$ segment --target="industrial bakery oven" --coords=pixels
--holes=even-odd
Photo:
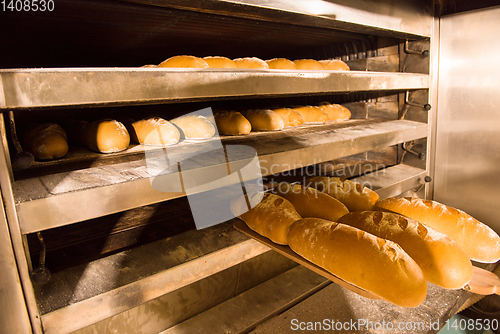
[[[245,332],[327,286],[330,282],[233,229],[234,218],[200,229],[195,223],[193,208],[186,190],[164,191],[155,189],[146,146],[134,144],[120,153],[100,154],[72,144],[65,158],[23,164],[23,137],[30,125],[47,122],[64,123],[70,120],[135,119],[156,115],[169,119],[201,110],[243,110],[319,104],[325,102],[342,104],[351,110],[351,120],[274,131],[254,132],[244,136],[219,136],[209,142],[249,147],[256,153],[264,190],[281,181],[294,182],[311,175],[328,175],[354,179],[376,191],[381,198],[403,194],[432,199],[434,173],[447,174],[446,168],[435,168],[438,54],[440,42],[439,4],[428,1],[380,1],[375,4],[358,1],[46,1],[44,11],[29,2],[5,1],[0,23],[3,48],[0,59],[1,157],[2,227],[1,234],[2,333],[152,333],[180,331]],[[169,69],[140,67],[147,64],[155,64],[176,55],[276,58],[342,59],[352,71]],[[168,149],[174,156],[188,153],[189,170],[210,179],[220,161],[209,154],[203,144],[184,141]],[[439,298],[451,298],[437,316],[441,321],[451,316],[471,294],[434,288],[427,304],[433,306]],[[255,290],[261,283],[275,281],[273,290]],[[242,167],[255,161],[246,156],[234,159]],[[294,285],[293,293],[283,296],[278,287]],[[235,300],[254,297],[253,304],[230,304]],[[215,315],[195,318],[218,306]],[[208,214],[214,210],[208,205],[197,210]],[[446,147],[441,146],[441,157],[447,157]],[[248,310],[258,303],[260,313]],[[216,318],[226,324],[218,327]],[[263,301],[262,294],[274,302]],[[447,188],[442,182],[437,189]]]

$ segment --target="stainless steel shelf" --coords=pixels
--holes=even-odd
[[[0,70],[0,109],[23,109],[74,106],[117,106],[204,100],[242,97],[362,91],[424,89],[429,88],[429,76],[421,74],[342,71],[310,71],[268,70],[182,69],[132,68],[54,68],[52,69],[26,69]]]
[[[29,233],[65,225],[105,215],[184,196],[185,192],[163,192],[153,189],[145,159],[131,162],[85,169],[27,179],[14,182],[13,187],[22,233]],[[247,145],[254,148],[257,152],[263,176],[335,159],[412,140],[426,137],[428,132],[427,124],[412,121],[400,120],[383,122],[370,120],[352,120],[348,122],[288,129],[284,131],[255,133],[247,136],[230,138],[221,140],[226,145]],[[219,165],[207,160],[194,158],[185,163],[194,175],[211,174]],[[193,153],[200,148],[195,145],[180,145],[172,147],[171,156]],[[231,170],[235,170],[245,165],[250,159],[245,157],[231,163]]]
[[[376,192],[382,199],[396,196],[410,189],[417,188],[425,183],[424,179],[426,175],[426,170],[402,164],[393,166],[370,173],[366,174],[352,180],[369,187]]]

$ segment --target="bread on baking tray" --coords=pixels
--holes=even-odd
[[[53,123],[42,123],[44,124],[39,124],[31,128],[24,136],[24,149],[32,154],[38,160],[50,160],[60,158],[66,155],[69,150],[66,133],[60,125]]]
[[[456,242],[449,237],[426,226],[417,221],[395,213],[375,211],[351,212],[340,218],[337,222],[352,226],[381,238],[393,241],[402,247],[405,252],[412,257],[422,270],[427,281],[442,287],[450,289],[459,289],[465,286],[470,280],[472,276],[472,264],[468,257]]]
[[[341,60],[337,59],[329,59],[325,60],[321,60],[319,61],[323,66],[325,70],[339,70],[348,71],[351,69],[350,68],[346,63]]]
[[[303,218],[312,217],[335,221],[349,212],[345,205],[336,199],[325,193],[320,192],[313,188],[305,188],[298,184],[281,183],[274,191],[279,195],[288,200],[292,203],[297,211]]]
[[[232,60],[226,57],[220,56],[208,56],[203,58],[204,61],[208,64],[209,68],[230,68],[234,69],[238,67],[237,66],[236,63]]]
[[[110,119],[104,119],[102,120],[97,120],[90,123],[82,120],[68,120],[65,125],[66,131],[68,135],[69,139],[72,144],[83,146],[96,152],[103,153],[113,153],[125,150],[130,145],[130,136],[128,131],[124,124],[116,120]]]
[[[326,102],[325,103],[321,103],[318,107],[325,112],[328,116],[329,121],[340,121],[347,120],[351,118],[351,113],[349,109],[339,104],[333,104]]]
[[[299,70],[324,70],[324,66],[319,62],[317,60],[311,59],[299,59],[293,61]]]
[[[176,144],[180,139],[180,131],[172,123],[162,118],[156,117],[151,117],[131,123],[134,130],[132,137],[139,144],[151,145],[166,146]]]
[[[269,69],[269,67],[267,63],[263,60],[259,58],[255,57],[245,57],[243,58],[237,58],[233,60],[236,64],[239,69]]]
[[[277,109],[273,109],[274,112],[278,114],[283,118],[284,122],[284,127],[289,126],[291,127],[300,125],[304,123],[304,121],[302,115],[297,112],[293,109],[289,108],[279,108]]]
[[[416,262],[396,243],[380,238],[351,226],[316,218],[305,218],[293,222],[288,229],[287,241],[291,249],[299,255],[346,281],[379,296],[385,300],[403,307],[415,307],[421,304],[426,297],[427,285],[423,272]]]
[[[291,203],[283,197],[269,193],[257,193],[248,196],[235,199],[231,204],[231,211],[247,224],[249,228],[263,236],[278,244],[287,245],[287,234],[288,228],[293,222],[302,218]],[[248,204],[250,204],[251,209],[248,210]]]
[[[215,134],[215,127],[211,121],[207,117],[200,115],[185,115],[171,120],[172,123],[180,129],[181,135],[183,137],[186,139],[199,140],[208,139],[212,138]]]
[[[251,123],[239,112],[233,111],[222,111],[215,113],[214,117],[219,134],[230,135],[242,135],[250,133],[252,129]]]
[[[267,65],[268,63],[269,69],[282,69],[293,70],[297,70],[297,67],[294,62],[288,59],[284,58],[276,58],[272,59],[266,60]]]
[[[273,111],[269,109],[252,109],[243,112],[243,114],[247,120],[251,123],[252,129],[257,131],[280,130],[284,128],[285,124],[283,119],[280,115]]]
[[[479,262],[491,263],[496,262],[500,259],[500,237],[489,227],[462,211],[435,201],[416,198],[402,197],[395,197],[382,200],[375,204],[374,210],[390,211],[401,214],[405,216],[416,220],[452,238],[464,251],[472,260]]]
[[[307,179],[305,185],[326,193],[342,202],[350,211],[370,211],[379,198],[378,194],[367,187],[362,186],[362,185],[349,180],[344,180],[338,177],[314,176]]]
[[[202,59],[194,56],[186,55],[177,55],[179,56],[174,56],[167,59],[158,65],[158,67],[181,68],[207,68],[210,66]]]
[[[327,113],[324,111],[319,107],[315,106],[300,106],[298,107],[293,107],[294,110],[301,115],[304,121],[304,123],[325,123],[329,120],[328,117]]]

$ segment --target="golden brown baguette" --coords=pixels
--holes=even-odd
[[[299,59],[293,61],[299,70],[324,70],[324,66],[319,62],[317,60],[311,59]]]
[[[294,107],[293,109],[302,116],[304,123],[324,123],[328,121],[329,120],[328,115],[328,114],[319,107],[315,106],[303,106],[299,107]]]
[[[319,60],[319,62],[323,65],[325,70],[341,70],[348,71],[351,69],[350,68],[346,63],[341,60],[337,59],[329,59],[325,60]]]
[[[374,208],[375,210],[395,212],[416,220],[450,237],[463,249],[470,259],[479,262],[490,263],[497,262],[500,258],[500,237],[489,227],[462,211],[445,205],[435,201],[416,198],[402,197],[395,197],[382,200],[377,203]]]
[[[181,137],[185,139],[198,140],[211,139],[215,134],[215,127],[213,123],[206,117],[201,115],[187,115],[170,120],[179,129],[181,133]]]
[[[251,123],[239,112],[233,111],[222,111],[214,115],[215,120],[218,131],[220,134],[229,135],[242,135],[250,133],[252,129]]]
[[[322,103],[319,106],[320,109],[327,113],[328,117],[330,121],[342,121],[350,119],[351,115],[351,113],[349,109],[339,104]]]
[[[325,193],[320,192],[313,188],[305,188],[298,184],[281,183],[275,190],[277,194],[283,197],[291,202],[301,217],[306,218],[310,217],[319,218],[332,221],[336,221],[349,212],[345,205],[336,199]]]
[[[472,276],[472,265],[468,257],[458,245],[449,237],[412,219],[390,212],[368,211],[350,213],[340,218],[338,222],[355,227],[378,237],[390,240],[400,245],[406,253],[412,257],[422,270],[427,281],[442,287],[450,289],[459,289],[465,286],[470,280]]]
[[[337,199],[345,205],[351,212],[356,211],[367,211],[372,210],[374,204],[378,201],[379,197],[377,193],[366,187],[354,182],[336,177],[316,176],[307,179],[306,185],[314,188],[321,192],[324,192]]]
[[[276,58],[272,59],[266,60],[267,65],[268,63],[269,69],[280,69],[297,70],[297,67],[294,62],[288,59],[284,58]]]
[[[415,307],[421,304],[426,297],[427,289],[427,284],[421,269],[409,255],[396,243],[375,236],[350,226],[315,218],[305,218],[292,223],[288,230],[288,243],[291,249],[301,256],[346,281],[375,294],[387,301],[403,307]]]
[[[140,120],[132,123],[133,132],[131,130],[131,136],[134,141],[140,144],[159,146],[166,146],[178,143],[180,139],[180,131],[172,123],[162,118],[157,117],[153,117]]]
[[[226,57],[220,56],[208,56],[203,58],[204,61],[208,64],[209,68],[230,68],[234,69],[238,67],[237,66],[236,63],[232,60]]]
[[[130,145],[130,136],[128,131],[124,124],[116,120],[108,119],[103,120],[99,120],[89,123],[85,121],[80,121],[70,120],[67,126],[70,139],[72,143],[86,147],[91,150],[101,153],[112,153],[124,150]]]
[[[246,110],[243,114],[246,118],[251,124],[253,130],[259,131],[280,130],[285,126],[283,118],[280,115],[269,109],[254,109],[250,110]]]
[[[284,126],[291,126],[291,127],[300,125],[304,123],[303,117],[297,112],[293,109],[289,108],[279,108],[277,109],[273,109],[273,111],[280,115],[283,118],[284,122]]]
[[[236,200],[231,203],[231,211],[247,224],[249,228],[276,243],[286,245],[287,243],[287,232],[288,228],[293,222],[302,218],[297,212],[293,205],[287,200],[280,196],[270,193],[249,195],[246,199],[242,197]],[[252,208],[246,212],[248,200]],[[241,212],[245,213],[238,215]]]
[[[183,68],[207,68],[210,66],[202,59],[194,56],[186,55],[177,55],[179,56],[174,56],[167,59],[158,65],[158,67]]]
[[[255,57],[246,57],[242,58],[237,58],[233,60],[239,69],[269,69],[269,67],[267,63],[263,60],[259,58]]]

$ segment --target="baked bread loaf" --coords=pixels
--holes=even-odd
[[[320,108],[316,106],[303,106],[301,107],[294,107],[293,109],[303,117],[304,123],[324,123],[328,121],[328,117],[327,113]]]
[[[291,127],[300,125],[304,123],[304,121],[302,115],[297,112],[293,109],[289,108],[281,108],[277,109],[272,110],[283,118],[284,122],[284,126],[291,126]]]
[[[346,63],[341,60],[337,59],[329,59],[325,60],[321,60],[319,61],[323,66],[325,70],[341,70],[348,71],[351,69],[350,68]]]
[[[288,59],[284,58],[276,58],[272,59],[266,60],[267,65],[268,63],[269,69],[282,69],[293,70],[297,70],[297,67],[294,62]]]
[[[350,212],[359,211],[370,211],[379,198],[378,194],[370,189],[354,182],[336,177],[315,176],[307,179],[306,185],[314,188],[321,192],[324,192],[337,199],[345,205]]]
[[[427,281],[444,288],[453,289],[463,288],[472,278],[472,264],[468,257],[458,245],[451,238],[424,225],[415,220],[390,212],[368,211],[350,213],[340,218],[337,222],[352,226],[381,238],[393,241],[401,246],[406,253],[412,257],[422,270]]]
[[[252,128],[251,124],[240,112],[232,111],[224,111],[217,113],[214,115],[217,128],[220,134],[229,135],[244,135],[250,133]]]
[[[140,66],[143,68],[158,68],[158,65],[151,64],[147,64],[147,65]]]
[[[307,218],[311,217],[316,218],[321,218],[326,220],[335,221],[349,212],[345,205],[336,199],[325,193],[320,192],[313,188],[305,188],[298,184],[281,183],[275,190],[276,194],[290,201],[302,218]]]
[[[316,60],[310,59],[298,59],[300,60],[295,60],[293,61],[299,70],[324,70],[324,68],[322,64]]]
[[[421,269],[409,255],[396,243],[375,236],[350,226],[316,218],[305,218],[292,223],[288,230],[288,243],[291,249],[301,256],[346,281],[379,296],[385,300],[403,307],[415,307],[421,304],[427,295],[427,284]]]
[[[287,200],[277,195],[269,193],[257,193],[247,197],[252,208],[245,212],[247,206],[246,200],[242,197],[231,203],[231,211],[246,223],[248,227],[263,236],[278,244],[287,245],[287,234],[288,228],[293,222],[302,218],[297,212],[293,205]],[[238,213],[244,212],[242,215]]]
[[[377,203],[374,208],[376,210],[395,212],[416,220],[452,238],[464,251],[471,259],[478,262],[489,263],[497,262],[500,258],[500,237],[489,227],[462,211],[442,204],[435,201],[416,198],[402,197],[395,197],[382,200]]]
[[[86,147],[94,151],[102,153],[111,153],[123,151],[130,145],[130,136],[125,126],[120,122],[110,119],[105,119],[92,122],[84,125],[83,128],[83,142]]]
[[[32,154],[38,160],[50,160],[60,158],[66,155],[69,149],[67,139],[66,133],[60,125],[53,123],[46,123],[37,125],[32,128],[25,134],[23,142],[24,142],[24,149]]]
[[[258,131],[281,130],[285,126],[283,118],[275,112],[269,109],[254,109],[243,112],[243,114],[246,118],[251,124],[253,130]]]
[[[234,61],[239,69],[269,69],[269,67],[267,63],[263,60],[259,58],[255,57],[246,57],[244,58],[240,58],[234,59]]]
[[[174,56],[167,59],[158,65],[158,67],[181,68],[209,68],[208,64],[202,59],[194,56],[184,55],[180,55],[178,56]]]
[[[319,105],[320,109],[327,113],[329,121],[342,121],[347,120],[351,118],[351,113],[349,109],[339,104],[323,103]]]
[[[233,69],[237,68],[237,67],[236,63],[232,60],[226,57],[220,56],[208,56],[203,58],[204,61],[208,64],[209,68],[233,68]]]
[[[130,134],[134,141],[140,144],[160,146],[166,146],[178,143],[180,139],[180,133],[176,126],[175,126],[170,122],[162,118],[156,117],[136,121],[131,124],[134,130],[134,132]]]
[[[212,138],[215,134],[215,127],[211,121],[205,117],[201,115],[187,115],[171,120],[172,123],[179,128],[181,132],[181,136],[186,139],[196,140],[200,140]]]

